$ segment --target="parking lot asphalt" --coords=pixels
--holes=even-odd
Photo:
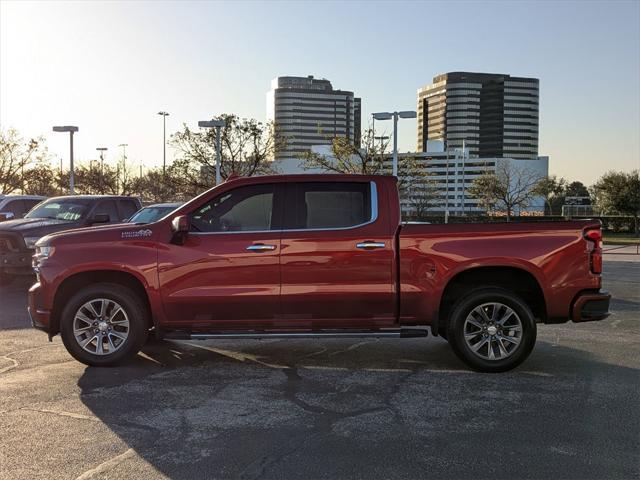
[[[45,334],[30,329],[24,305],[28,281],[0,289],[0,479],[149,478],[335,479],[344,478],[506,478],[640,478],[640,263],[624,256],[605,260],[605,287],[612,291],[614,316],[603,322],[539,326],[537,346],[529,359],[515,371],[501,374],[481,374],[468,371],[441,338],[384,340],[356,339],[177,342],[150,343],[130,365],[117,368],[89,368],[71,359],[57,337],[49,344]]]

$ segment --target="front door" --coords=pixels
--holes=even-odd
[[[159,251],[159,273],[160,287],[168,322],[172,325],[185,328],[242,328],[245,323],[269,326],[279,316],[280,276],[279,257],[280,253],[281,187],[274,184],[259,184],[239,187],[223,193],[195,209],[190,215],[191,230],[183,245],[170,244]]]
[[[308,328],[352,327],[375,328],[392,326],[395,322],[394,235],[387,223],[386,216],[378,217],[378,194],[375,182],[332,181],[328,182],[301,182],[288,184],[284,226],[281,239],[282,317]]]

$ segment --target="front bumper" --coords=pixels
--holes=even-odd
[[[28,311],[32,326],[37,329],[50,333],[49,330],[51,311],[41,308],[42,302],[42,291],[41,284],[38,282],[30,287],[28,294]]]
[[[573,322],[579,322],[596,321],[605,319],[611,314],[609,308],[611,296],[609,292],[605,291],[600,291],[596,292],[584,292],[578,295],[573,304],[571,318]]]
[[[24,250],[26,251],[12,252],[6,252],[0,253],[0,271],[10,274],[26,275],[34,273],[31,262],[32,260],[33,250]]]

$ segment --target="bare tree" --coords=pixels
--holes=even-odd
[[[224,114],[217,118],[225,121],[225,126],[221,132],[221,175],[224,180],[233,174],[249,176],[272,173],[271,161],[276,151],[284,146],[284,139],[277,131],[273,124],[265,124],[253,119],[242,119],[235,115],[229,114]],[[216,160],[215,143],[215,129],[209,129],[191,130],[187,125],[183,125],[183,130],[171,135],[171,144],[178,150],[181,160],[191,166],[214,168]]]
[[[360,149],[356,146],[346,137],[332,137],[330,146],[331,152],[329,156],[315,152],[305,152],[302,156],[303,161],[302,166],[305,170],[318,169],[331,173],[374,175],[389,175],[393,172],[391,162],[386,158],[389,142],[388,138],[383,139],[379,144],[376,140],[373,129],[369,128],[362,135]],[[425,181],[426,173],[415,157],[403,157],[399,160],[398,169],[398,187],[401,198],[409,196],[411,192],[415,192]]]
[[[372,175],[385,173],[384,155],[387,150],[389,143],[388,139],[377,143],[372,129],[367,129],[361,137],[361,148],[356,147],[352,141],[345,137],[330,138],[331,156],[328,156],[314,152],[305,152],[302,156],[302,166],[305,170],[318,169],[328,172],[336,173]]]
[[[501,161],[497,163],[495,172],[488,172],[477,178],[469,189],[470,195],[478,199],[484,208],[488,211],[495,209],[503,210],[506,214],[508,222],[516,209],[523,209],[528,207],[533,199],[539,195],[537,187],[543,178],[537,173],[522,166],[517,166],[512,162]]]
[[[409,206],[410,206],[415,217],[419,219],[426,216],[429,210],[442,204],[442,199],[437,182],[429,178],[429,176],[425,176],[420,182],[413,182],[407,190],[407,195]]]
[[[16,129],[11,128],[7,130],[0,130],[0,194],[8,194],[18,190],[24,189],[24,183],[23,179],[25,170],[39,162],[43,162],[48,158],[48,153],[44,145],[42,138],[32,138],[28,140],[23,139]]]

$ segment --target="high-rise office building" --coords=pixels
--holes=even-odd
[[[451,72],[435,76],[432,84],[424,86],[418,90],[418,135],[417,150],[423,152],[427,151],[427,140],[443,140],[448,150],[461,149],[464,143],[471,157],[492,158],[534,159],[538,154],[538,140],[539,80],[534,78],[514,77],[509,75],[463,72]]]
[[[359,145],[361,133],[360,128],[361,103],[360,98],[355,98],[353,92],[333,89],[330,81],[325,79],[317,79],[312,76],[302,77],[285,76],[272,79],[271,89],[267,94],[267,118],[274,122],[278,131],[286,140],[286,147],[276,152],[275,160],[299,159],[302,153],[310,151],[312,145],[330,144],[334,137],[346,137],[356,145]]]

